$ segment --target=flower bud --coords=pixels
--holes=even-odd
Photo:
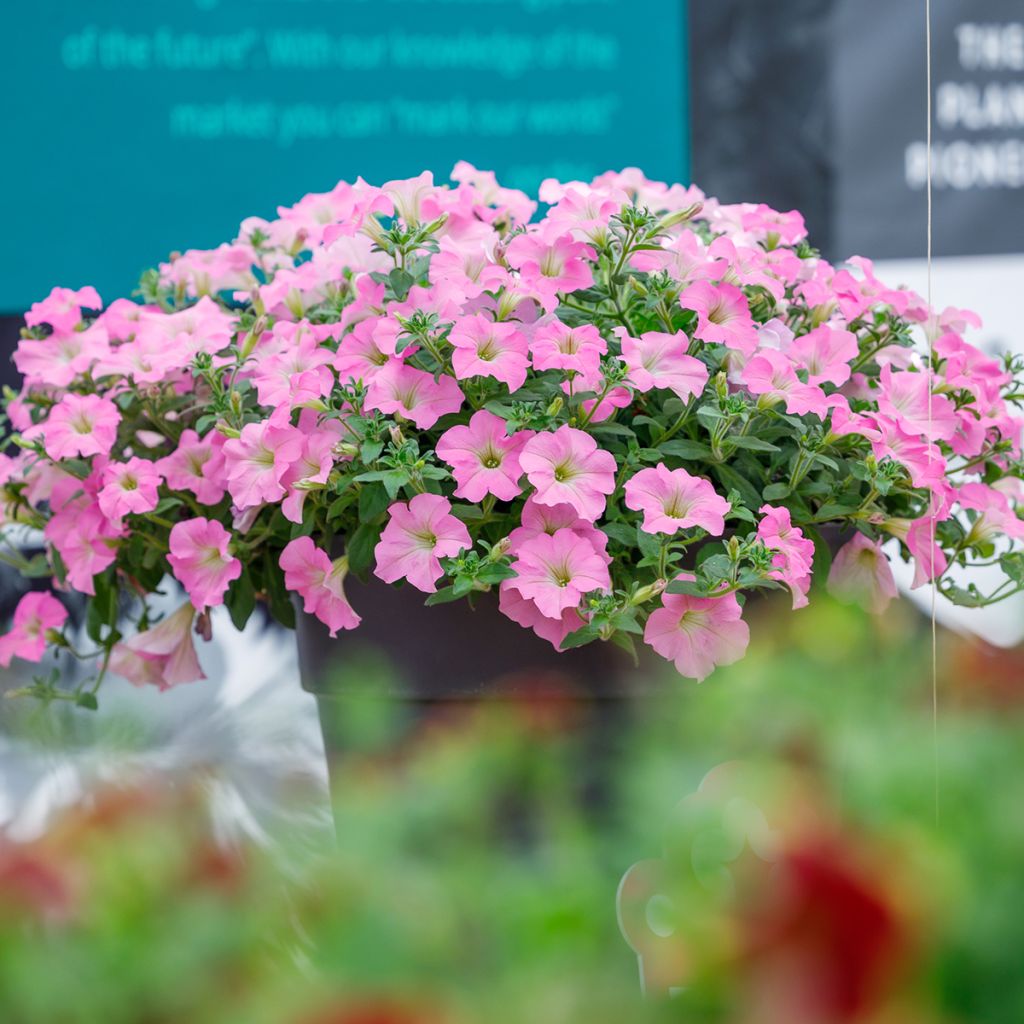
[[[547,408],[546,413],[549,416],[554,417],[559,414],[563,406],[564,402],[562,396],[556,396]]]

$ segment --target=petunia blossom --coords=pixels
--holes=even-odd
[[[25,316],[26,325],[33,327],[44,323],[49,324],[54,331],[66,333],[72,331],[81,321],[83,308],[94,310],[102,310],[102,300],[94,287],[86,286],[76,290],[60,287],[54,287],[45,299],[33,303]]]
[[[817,385],[828,382],[840,387],[850,379],[851,372],[850,363],[857,357],[859,350],[856,337],[852,332],[826,324],[821,324],[793,341],[787,352],[798,366],[808,371],[808,384]]]
[[[888,365],[881,369],[878,405],[880,413],[892,417],[908,433],[922,436],[930,441],[949,440],[956,433],[958,425],[955,404],[944,395],[930,394],[931,384],[928,373],[909,371],[894,372],[892,366]]]
[[[157,463],[137,457],[132,457],[124,462],[108,464],[103,474],[103,485],[97,496],[99,506],[104,515],[113,520],[119,520],[128,514],[141,514],[154,510],[159,502],[158,488],[163,480]]]
[[[226,486],[236,506],[242,509],[280,500],[287,491],[282,481],[290,466],[301,457],[303,449],[303,434],[286,421],[273,415],[267,420],[246,424],[242,429],[239,437],[224,441],[223,448],[226,470]]]
[[[444,574],[439,559],[458,555],[461,551],[473,547],[466,525],[451,514],[451,503],[439,495],[425,493],[414,496],[409,503],[395,502],[388,509],[388,522],[375,549],[375,575],[387,583],[394,583],[403,578],[419,590],[429,594],[436,590],[436,582]]]
[[[511,568],[518,574],[508,581],[508,586],[517,590],[525,598],[534,602],[541,615],[558,620],[566,609],[576,608],[585,594],[594,591],[608,591],[612,586],[606,562],[588,541],[570,529],[561,529],[551,535],[541,534],[523,543]]]
[[[578,373],[589,379],[598,376],[600,369],[600,359],[607,351],[607,344],[596,327],[590,324],[571,326],[556,318],[537,327],[530,342],[530,349],[534,368],[539,371],[554,369],[569,373]]]
[[[179,609],[156,625],[113,647],[109,667],[111,671],[137,686],[149,684],[165,690],[177,685],[205,679],[195,650],[192,629],[196,609],[186,601]]]
[[[517,391],[526,380],[529,359],[527,338],[513,323],[495,322],[481,313],[461,318],[451,330],[448,340],[453,347],[452,362],[456,377],[461,380],[473,377],[490,377],[507,385],[510,391]]]
[[[733,285],[725,283],[715,285],[705,281],[697,281],[683,291],[678,299],[680,307],[697,312],[697,325],[694,331],[694,337],[707,343],[718,343],[749,356],[753,354],[758,344],[757,330],[752,317],[746,297],[741,290]]]
[[[783,402],[787,412],[794,415],[814,414],[824,421],[832,407],[820,387],[803,383],[797,376],[789,356],[773,349],[763,349],[746,363],[741,376],[742,382],[752,394],[761,396],[769,403]]]
[[[513,585],[514,580],[504,580],[499,588],[499,610],[510,619],[525,628],[531,629],[540,637],[559,649],[567,635],[586,624],[576,608],[565,608],[559,616],[553,618],[543,615],[535,602],[527,598]]]
[[[520,478],[523,472],[519,460],[519,452],[532,433],[522,431],[512,437],[508,436],[506,422],[497,415],[486,410],[480,410],[473,415],[468,424],[452,427],[439,437],[436,447],[436,454],[451,466],[457,485],[454,495],[468,501],[479,502],[488,494],[504,501],[510,501],[521,493]]]
[[[307,536],[292,540],[282,551],[279,564],[285,575],[285,587],[303,597],[305,612],[313,615],[328,627],[333,638],[340,629],[355,629],[362,620],[349,603],[344,593],[343,584],[348,568],[347,558],[342,557],[334,561]]]
[[[425,430],[433,426],[442,416],[457,412],[462,407],[464,396],[455,379],[443,373],[436,381],[433,375],[393,359],[370,380],[365,399],[365,408],[393,415],[397,414],[413,422],[417,428]]]
[[[230,553],[231,535],[220,522],[200,517],[178,523],[170,530],[168,562],[176,579],[183,585],[196,609],[200,611],[206,608],[222,604],[229,585],[242,575],[242,563]]]
[[[656,466],[640,470],[625,483],[625,504],[634,511],[643,511],[642,529],[649,533],[674,534],[681,530],[698,527],[713,536],[721,536],[725,527],[724,517],[731,507],[729,502],[717,494],[712,484],[706,479],[692,475],[683,469],[670,470],[663,462]]]
[[[83,395],[68,392],[51,411],[42,429],[45,449],[48,456],[55,461],[70,458],[109,454],[114,445],[121,415],[113,401],[95,394]]]
[[[889,560],[882,548],[881,540],[873,541],[859,531],[835,554],[828,579],[828,587],[833,594],[842,599],[859,603],[874,613],[881,614],[898,592]]]
[[[790,509],[764,504],[759,510],[762,518],[758,525],[756,536],[773,555],[769,577],[783,583],[790,589],[794,609],[805,607],[808,603],[807,595],[811,584],[811,572],[815,551],[814,542],[805,537],[801,529],[792,525]]]
[[[557,293],[574,291],[590,287],[594,280],[590,262],[596,260],[596,251],[588,244],[575,241],[569,233],[547,241],[533,232],[515,235],[507,246],[506,257],[509,265],[518,270],[523,284],[536,293],[547,309],[553,310],[557,304]]]
[[[535,500],[543,505],[569,504],[585,519],[594,522],[604,510],[607,496],[615,490],[616,459],[611,453],[599,447],[595,439],[586,432],[564,425],[553,432],[538,433],[526,443],[520,456],[520,463],[529,481],[536,489]]]
[[[14,612],[11,630],[0,638],[0,667],[8,668],[13,657],[37,663],[43,658],[47,645],[47,630],[60,630],[68,618],[67,609],[52,595],[43,591],[35,591],[24,595],[20,600]]]
[[[681,675],[701,681],[711,674],[716,666],[732,664],[744,656],[749,642],[749,628],[742,618],[742,610],[734,593],[715,598],[665,593],[662,597],[662,606],[651,612],[644,629],[644,641],[664,658],[673,662]],[[693,579],[689,574],[680,574],[677,579]]]
[[[707,366],[700,360],[687,354],[689,339],[683,330],[672,334],[652,331],[643,333],[639,338],[631,337],[624,328],[615,328],[620,337],[622,357],[630,371],[629,380],[641,393],[656,389],[672,390],[683,402],[702,392],[709,378]]]
[[[171,490],[187,491],[193,494],[199,503],[207,505],[217,504],[225,495],[225,459],[222,451],[225,438],[214,430],[201,439],[194,429],[187,429],[182,432],[175,450],[156,464]]]

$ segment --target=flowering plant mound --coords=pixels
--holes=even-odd
[[[503,613],[563,649],[598,640],[648,645],[696,680],[743,655],[748,639],[742,600],[754,588],[787,587],[800,608],[815,578],[880,610],[895,592],[886,542],[915,565],[915,586],[934,579],[948,598],[969,605],[1000,600],[1024,588],[1024,560],[1003,538],[1022,538],[1022,360],[989,358],[963,339],[978,317],[955,308],[933,313],[918,295],[880,283],[866,258],[835,269],[807,243],[802,217],[756,204],[722,205],[694,188],[651,182],[633,168],[584,183],[542,183],[543,217],[530,197],[461,162],[449,188],[428,174],[374,188],[361,179],[280,209],[276,220],[248,219],[233,243],[177,255],[142,278],[138,302],[118,298],[105,308],[93,288],[57,289],[30,309],[15,359],[25,383],[6,403],[17,451],[0,457],[4,521],[42,530],[46,552],[21,568],[89,596],[87,632],[103,656],[95,685],[72,695],[88,706],[105,668],[163,687],[201,677],[191,634],[210,635],[208,609],[224,603],[240,627],[262,599],[281,623],[294,624],[293,595],[334,633],[360,623],[343,590],[348,573],[418,588],[430,604],[495,591]],[[47,644],[69,647],[61,602],[38,593],[25,599],[0,654],[38,660]],[[952,584],[948,569],[978,562],[1001,561],[1007,580],[989,594]],[[190,598],[179,611],[154,624],[146,600],[170,574]],[[831,563],[822,525],[840,526],[850,537]],[[61,693],[37,679],[38,696]]]

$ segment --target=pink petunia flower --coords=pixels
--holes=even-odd
[[[341,558],[332,562],[327,553],[317,547],[310,537],[301,537],[290,542],[281,553],[279,564],[285,574],[285,584],[288,590],[297,593],[303,598],[305,612],[312,614],[329,628],[331,637],[336,636],[338,629],[354,629],[361,621],[360,616],[353,610],[344,593],[343,584],[348,567],[347,558]]]
[[[600,371],[600,359],[607,351],[607,343],[595,326],[589,324],[571,327],[556,318],[537,328],[529,344],[534,368],[539,371],[552,369],[578,373],[588,380],[597,377]]]
[[[990,542],[1002,536],[1018,539],[1024,539],[1024,520],[1018,517],[1006,494],[986,484],[978,482],[965,484],[958,489],[957,500],[962,507],[979,513],[971,527],[969,536],[972,543],[981,543]]]
[[[887,365],[881,369],[878,405],[880,413],[892,417],[908,433],[922,436],[929,440],[949,440],[957,432],[958,422],[954,403],[944,395],[933,394],[929,397],[929,375],[923,372],[894,372],[891,366]]]
[[[531,433],[522,431],[512,437],[508,436],[506,423],[498,416],[486,410],[480,410],[473,415],[468,424],[452,427],[440,436],[436,446],[437,455],[451,466],[457,483],[455,495],[472,502],[480,502],[488,493],[503,501],[510,501],[521,493],[520,478],[523,472],[519,460],[519,453]]]
[[[713,486],[708,480],[692,475],[683,469],[670,470],[663,462],[654,467],[640,470],[625,483],[625,504],[634,511],[643,511],[642,529],[649,533],[674,534],[681,530],[698,527],[713,536],[721,536],[725,529],[724,516],[731,510],[729,502],[717,494]]]
[[[443,374],[436,381],[433,375],[393,359],[377,373],[369,384],[365,400],[365,408],[389,414],[397,414],[410,420],[420,429],[430,429],[442,416],[460,411],[465,397],[455,379]]]
[[[82,395],[68,392],[51,411],[42,429],[46,453],[53,460],[109,454],[116,440],[118,426],[121,421],[121,415],[116,406],[111,400],[95,395]]]
[[[577,608],[583,596],[593,591],[608,591],[612,586],[606,562],[588,541],[570,529],[561,529],[551,535],[541,534],[523,543],[511,568],[518,574],[507,583],[525,598],[534,602],[540,613],[548,618],[559,619],[565,610]]]
[[[334,377],[327,365],[332,359],[332,353],[321,346],[313,333],[307,330],[300,333],[294,343],[260,361],[252,377],[260,404],[272,408],[285,403],[295,406],[327,395],[333,387]]]
[[[31,327],[46,323],[56,332],[69,333],[81,322],[82,309],[102,310],[102,300],[94,287],[87,286],[76,290],[60,287],[54,287],[46,299],[33,303],[25,316],[26,325]]]
[[[287,493],[282,481],[290,466],[301,457],[304,443],[302,433],[280,418],[273,415],[267,420],[246,424],[242,429],[239,437],[225,441],[222,448],[226,470],[226,487],[238,509],[245,509],[267,502],[279,501]]]
[[[811,585],[811,572],[815,551],[814,543],[805,537],[801,529],[792,525],[790,510],[765,504],[758,510],[763,517],[758,526],[756,537],[773,553],[773,568],[768,575],[790,588],[794,610],[808,605],[807,595]]]
[[[287,492],[281,504],[282,514],[290,521],[297,524],[302,522],[305,499],[313,486],[326,484],[334,466],[335,458],[334,450],[343,428],[337,420],[325,422],[304,435],[301,455],[287,470],[280,480]]]
[[[106,328],[99,324],[94,324],[85,330],[66,333],[57,332],[44,339],[22,338],[12,358],[18,370],[26,379],[26,384],[39,385],[48,388],[67,388],[77,376],[86,372],[108,353],[108,336]]]
[[[860,603],[875,614],[881,614],[898,592],[888,558],[882,550],[881,540],[873,541],[859,532],[835,554],[828,579],[829,590],[838,597],[845,600]]]
[[[808,371],[808,383],[814,385],[830,382],[838,387],[845,384],[851,376],[850,363],[857,357],[859,350],[856,336],[850,331],[822,324],[805,335],[795,339],[789,349],[789,354],[798,366]]]
[[[53,596],[46,592],[30,592],[21,598],[14,612],[11,630],[0,638],[0,667],[8,668],[13,657],[36,663],[41,661],[47,646],[46,634],[48,630],[60,630],[69,616],[63,605]]]
[[[44,538],[58,551],[67,570],[67,579],[70,586],[82,593],[91,595],[95,594],[94,577],[115,562],[120,538],[124,532],[122,525],[110,521],[100,510],[96,497],[100,474],[94,472],[86,482],[68,475],[62,475],[54,481],[50,495],[51,518],[44,528]]]
[[[663,657],[673,662],[681,675],[701,681],[711,674],[716,666],[732,664],[742,658],[749,643],[749,627],[742,620],[742,610],[734,593],[715,598],[665,593],[662,598],[662,606],[650,613],[644,632],[644,641]],[[683,573],[677,579],[692,579],[692,575]]]
[[[596,251],[586,243],[574,241],[571,235],[565,234],[548,241],[534,233],[517,234],[508,244],[506,258],[509,265],[519,270],[523,285],[535,292],[548,310],[553,310],[557,304],[557,293],[574,291],[590,287],[594,281],[590,262],[596,260]]]
[[[224,436],[215,431],[202,438],[193,429],[186,429],[180,436],[176,450],[156,463],[171,490],[191,492],[201,504],[216,505],[224,496],[226,463],[223,453]]]
[[[402,327],[393,317],[373,316],[359,321],[353,329],[340,340],[333,364],[340,381],[345,384],[352,380],[370,382],[389,362],[396,352],[398,338]]]
[[[421,591],[432,594],[436,589],[436,582],[443,574],[439,558],[457,556],[461,551],[473,547],[466,525],[451,514],[451,503],[439,495],[426,493],[417,495],[408,503],[395,502],[389,508],[389,520],[375,549],[375,576],[390,584],[404,578]]]
[[[874,431],[864,433],[869,438],[875,458],[880,461],[885,458],[890,458],[904,466],[907,470],[914,487],[935,489],[945,482],[946,462],[938,446],[906,431],[895,421],[887,417],[868,413],[865,418],[873,424],[877,434],[873,436]]]
[[[948,560],[941,546],[934,537],[933,516],[929,514],[913,520],[895,517],[887,519],[881,523],[882,528],[905,543],[910,554],[915,572],[910,589],[915,589],[930,581],[943,575],[948,567]]]
[[[230,583],[240,577],[242,572],[241,562],[230,554],[231,535],[220,522],[200,517],[177,523],[170,532],[168,561],[175,577],[187,591],[194,607],[198,610],[222,604]]]
[[[493,378],[507,385],[510,391],[516,391],[525,383],[529,360],[527,339],[512,323],[494,322],[482,313],[461,318],[452,329],[448,339],[454,350],[452,358],[456,377],[460,380],[478,376]]]
[[[832,407],[821,388],[800,381],[788,356],[773,349],[763,349],[748,361],[741,375],[742,382],[752,394],[762,396],[772,403],[783,402],[788,413],[795,415],[814,414],[824,421]]]
[[[694,337],[707,343],[718,343],[749,356],[756,352],[758,341],[757,329],[750,312],[747,300],[743,292],[733,285],[725,283],[715,285],[705,281],[697,281],[682,292],[679,297],[679,306],[697,313],[698,319]]]
[[[524,597],[518,589],[511,585],[514,581],[505,579],[499,587],[499,610],[510,619],[525,628],[531,629],[540,637],[559,650],[566,636],[584,625],[584,620],[575,608],[565,608],[559,617],[550,618],[541,613],[535,602]]]
[[[110,670],[137,686],[149,684],[155,685],[162,691],[177,685],[205,679],[195,649],[192,631],[195,610],[190,602],[186,602],[178,610],[155,626],[114,647],[110,661]]]
[[[622,357],[630,371],[629,379],[639,392],[646,392],[654,388],[672,390],[683,402],[703,391],[709,376],[707,366],[700,360],[687,354],[689,339],[683,330],[672,334],[651,331],[643,333],[639,338],[630,337],[625,328],[615,328],[616,333],[620,336]]]
[[[593,436],[564,424],[554,432],[538,433],[526,443],[520,456],[520,463],[529,481],[536,489],[535,500],[544,505],[570,504],[584,519],[595,522],[605,509],[606,499],[615,489],[616,460],[611,453],[600,448]]]
[[[140,514],[154,510],[159,502],[158,490],[162,480],[158,464],[138,457],[133,457],[122,463],[110,463],[103,472],[103,485],[97,496],[99,506],[104,515],[111,520],[119,520],[128,514]]]

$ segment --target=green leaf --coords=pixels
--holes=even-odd
[[[381,526],[370,523],[362,523],[352,535],[348,543],[346,551],[351,571],[358,574],[366,570],[372,562],[374,549],[379,539]]]
[[[601,525],[600,528],[609,538],[616,541],[626,547],[631,548],[636,544],[636,535],[634,529],[621,522],[609,522]]]
[[[656,559],[660,556],[661,546],[661,541],[658,536],[648,533],[642,529],[640,525],[637,525],[635,533],[635,542],[642,555],[646,557]]]
[[[682,594],[692,596],[706,596],[708,590],[703,584],[696,580],[689,580],[677,579],[670,582],[666,588],[666,592],[672,594]]]
[[[783,499],[789,495],[791,490],[789,484],[785,482],[778,482],[767,485],[763,490],[762,495],[763,499],[768,502],[775,501]]]
[[[744,504],[751,508],[758,508],[762,503],[761,495],[756,487],[743,475],[728,465],[721,464],[714,467],[713,471],[727,491],[734,488],[740,495]]]
[[[377,441],[364,441],[360,448],[360,459],[365,464],[372,464],[380,455],[384,447],[383,442]]]
[[[396,298],[400,302],[404,302],[411,288],[415,283],[415,279],[407,271],[396,267],[390,271],[388,278],[391,288]]]
[[[1000,565],[1003,571],[1010,580],[1019,586],[1024,587],[1024,551],[1015,551],[1004,554],[1000,559]]]
[[[730,435],[725,439],[738,448],[756,451],[769,452],[776,452],[781,451],[779,447],[769,442],[757,437],[748,435]]]
[[[560,646],[561,650],[567,650],[586,645],[599,637],[599,632],[597,628],[591,624],[588,624],[569,634],[562,642]]]
[[[812,585],[819,589],[823,589],[826,584],[832,561],[832,555],[830,547],[817,529],[809,525],[801,525],[801,529],[806,537],[814,543],[814,554],[812,562]]]
[[[182,499],[173,496],[161,499],[153,511],[157,515],[162,515],[167,512],[184,504]]]
[[[733,563],[729,556],[721,553],[711,555],[699,562],[700,572],[709,579],[717,581],[728,578],[732,574]]]
[[[664,454],[692,461],[704,461],[710,459],[712,453],[710,447],[695,441],[684,439],[674,439],[665,442],[658,446],[658,450]]]
[[[96,711],[99,707],[97,698],[95,694],[91,692],[86,691],[78,694],[75,702],[76,706],[84,709]]]
[[[376,519],[386,510],[391,500],[385,486],[378,483],[367,483],[359,491],[358,511],[360,522],[368,522]]]
[[[452,602],[460,599],[463,595],[457,592],[455,586],[448,586],[436,591],[428,596],[425,601],[425,605],[430,606]]]
[[[225,598],[225,603],[236,629],[243,630],[255,608],[256,602],[255,589],[247,566],[238,578],[232,582]]]
[[[290,629],[295,629],[295,609],[288,591],[285,586],[283,573],[268,549],[264,559],[264,574],[269,606],[272,616],[282,625]]]

